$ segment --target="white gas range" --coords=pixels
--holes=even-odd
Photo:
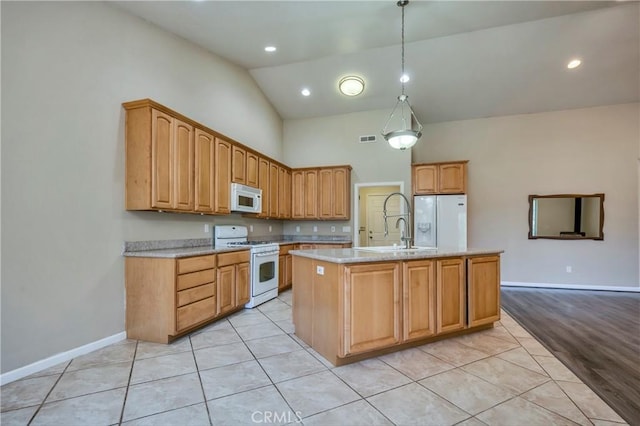
[[[279,244],[265,241],[248,241],[248,232],[246,226],[214,226],[214,248],[243,247],[250,248],[250,274],[251,298],[244,308],[252,308],[278,296],[278,268]]]

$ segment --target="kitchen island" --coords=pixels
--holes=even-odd
[[[294,250],[289,252],[293,257],[293,319],[296,335],[333,364],[340,365],[456,335],[493,327],[493,322],[500,320],[500,254],[503,250],[481,249],[451,250],[442,249],[376,252],[356,248],[350,249]]]

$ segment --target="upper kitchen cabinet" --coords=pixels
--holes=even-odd
[[[215,136],[196,128],[195,131],[195,159],[194,163],[195,169],[195,212],[212,213],[214,210],[214,206],[216,193],[214,184],[215,182],[214,175],[215,153]]]
[[[154,107],[149,102],[133,102],[124,105],[127,111],[126,120],[126,172],[125,207],[130,210],[159,210],[190,211],[194,210],[194,127],[181,117],[173,115]]]
[[[252,152],[247,151],[246,156],[246,185],[256,188],[260,187],[259,186],[259,159],[258,155]]]
[[[278,217],[282,219],[291,219],[291,208],[292,204],[291,189],[292,171],[282,166],[279,166],[278,181]]]
[[[467,176],[466,166],[468,161],[460,161],[456,162],[419,164],[412,164],[412,186],[414,195],[437,194],[462,194],[466,193],[466,184]]]
[[[231,174],[231,165],[232,147],[230,142],[220,138],[215,138],[215,163],[214,167],[215,179],[215,200],[214,198],[215,213],[224,214],[229,214],[231,211],[231,198],[230,194]]]
[[[293,170],[292,181],[292,219],[349,220],[351,204],[350,180],[351,166],[336,166],[307,169],[301,169]]]
[[[231,181],[236,183],[245,184],[246,186],[246,161],[247,153],[245,149],[239,146],[233,145],[232,148],[232,176]]]
[[[265,218],[269,216],[269,203],[270,199],[269,195],[270,187],[270,162],[268,158],[262,157],[258,157],[258,186],[262,191],[262,211],[257,216],[261,218]]]

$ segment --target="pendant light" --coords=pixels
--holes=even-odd
[[[385,138],[392,148],[404,150],[413,146],[421,136],[422,126],[415,115],[409,102],[408,97],[405,93],[405,83],[407,80],[405,73],[405,57],[404,34],[404,8],[410,2],[407,0],[401,0],[396,3],[402,10],[401,54],[402,60],[401,65],[402,75],[401,80],[402,94],[398,96],[396,104],[382,130],[382,136]],[[396,113],[400,114],[401,127],[396,130],[386,130]],[[417,128],[412,127],[415,121]]]

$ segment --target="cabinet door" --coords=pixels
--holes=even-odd
[[[436,291],[437,297],[437,311],[436,330],[438,334],[460,330],[465,328],[465,312],[466,302],[464,260],[457,258],[455,259],[446,259],[437,261],[436,279],[437,285]]]
[[[217,314],[220,315],[232,310],[236,307],[235,280],[236,282],[235,271],[235,265],[228,265],[217,268]]]
[[[258,163],[258,156],[251,152],[246,152],[246,185],[257,188],[259,186]]]
[[[236,275],[235,279],[236,289],[236,307],[242,306],[249,302],[250,298],[250,272],[249,263],[242,263],[236,265]]]
[[[286,211],[287,201],[290,197],[290,190],[287,190],[286,186],[287,182],[287,173],[286,169],[282,166],[278,166],[278,218],[286,218]]]
[[[304,205],[304,217],[308,219],[318,219],[318,170],[308,170],[304,172],[304,181],[303,185],[304,189],[303,201]]]
[[[196,211],[208,213],[212,212],[214,208],[214,198],[215,194],[214,181],[214,164],[215,140],[213,136],[197,128],[195,131],[195,193],[194,202]]]
[[[278,281],[278,289],[280,290],[286,287],[286,256],[288,255],[280,255],[279,258],[278,270],[279,274]]]
[[[453,164],[440,164],[438,167],[438,185],[439,193],[466,193],[466,163],[455,163]]]
[[[292,269],[293,257],[290,253],[285,256],[285,273],[286,271],[285,278],[285,286],[291,286],[292,284]]]
[[[258,181],[259,187],[262,191],[262,211],[259,215],[259,217],[268,217],[269,213],[270,189],[270,162],[266,158],[260,157],[258,161],[258,171],[259,179]]]
[[[330,169],[320,169],[318,173],[318,214],[320,219],[331,219],[333,216],[333,171]]]
[[[345,354],[353,354],[394,345],[401,341],[401,329],[400,297],[401,291],[400,274],[400,267],[398,262],[391,263],[360,265],[351,266],[346,268],[344,288],[344,324]]]
[[[334,219],[350,220],[350,210],[351,206],[350,199],[350,170],[345,168],[337,168],[333,170],[333,202],[332,204],[333,208],[332,215]]]
[[[230,213],[230,194],[231,172],[231,143],[222,139],[216,138],[215,166],[214,170],[215,176],[215,213],[226,214]]]
[[[246,184],[246,150],[233,144],[232,149],[232,176],[231,178],[232,182],[243,184]]]
[[[279,175],[279,166],[275,163],[270,163],[269,180],[269,216],[273,218],[278,217],[279,209],[279,192],[278,194],[279,185],[278,181]]]
[[[403,262],[403,339],[407,341],[421,338],[433,335],[436,330],[435,326],[436,322],[435,275],[435,265],[433,260],[420,260],[422,261]]]
[[[175,202],[174,209],[181,210],[192,211],[194,206],[193,195],[193,172],[194,150],[194,132],[192,126],[174,118],[174,142],[175,146],[174,151],[174,167],[175,175],[174,180]]]
[[[173,201],[174,185],[173,178],[175,165],[173,160],[174,154],[173,155],[174,146],[173,142],[174,132],[174,122],[172,117],[159,111],[152,109],[152,120],[151,135],[152,139],[151,152],[152,169],[151,178],[152,189],[151,194],[152,199],[151,201],[152,207],[162,209],[169,209],[173,208]]]
[[[304,208],[305,204],[304,199],[305,192],[304,191],[304,171],[293,171],[292,174],[292,212],[291,219],[304,219]]]
[[[473,327],[494,322],[500,320],[500,256],[487,256],[485,257],[476,257],[468,259],[468,288],[469,326]]]
[[[412,178],[414,195],[429,194],[435,194],[438,190],[438,165],[419,165],[417,166],[413,166]]]
[[[285,200],[284,219],[291,219],[292,203],[291,196],[292,188],[291,190],[292,182],[291,184],[292,178],[291,170],[286,170],[285,177],[285,181],[284,186],[286,194],[284,200]]]

